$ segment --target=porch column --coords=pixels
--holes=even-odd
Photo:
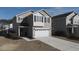
[[[18,36],[20,36],[20,27],[18,27]]]

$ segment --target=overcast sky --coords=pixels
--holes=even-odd
[[[48,14],[54,15],[52,16],[56,15],[68,12],[73,11],[77,12],[78,14],[79,12],[79,8],[77,7],[0,7],[0,19],[10,19],[17,14],[23,12],[30,10],[37,10],[44,9],[50,13]]]

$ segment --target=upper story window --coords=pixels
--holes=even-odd
[[[19,18],[22,20],[23,20],[23,18]]]
[[[20,17],[18,17],[18,20],[20,20]]]
[[[50,18],[48,17],[38,16],[34,16],[34,22],[41,22],[50,23]],[[43,22],[43,20],[44,20],[44,21]]]
[[[34,22],[43,22],[43,17],[41,16],[34,16]]]
[[[49,17],[45,17],[44,21],[45,19],[45,23],[50,23],[50,18]]]
[[[43,21],[43,16],[42,18],[42,23]]]
[[[45,24],[46,22],[46,16],[44,20],[45,20]]]
[[[48,23],[50,23],[50,18],[48,18]]]
[[[73,24],[79,24],[79,21],[74,21]]]
[[[23,20],[23,18],[18,17],[18,21]]]
[[[36,22],[36,16],[34,16],[34,22]]]

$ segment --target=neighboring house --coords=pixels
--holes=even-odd
[[[72,12],[69,12],[64,14],[62,14],[52,17],[52,34],[54,35],[54,34],[57,34],[57,35],[63,35],[63,36],[73,36],[73,35],[76,36],[79,35],[79,33],[76,33],[76,31],[79,32],[79,27],[77,26],[79,24],[78,22],[79,22],[79,16],[75,12],[72,11]],[[75,29],[75,28],[73,29],[73,27],[76,27],[77,29]],[[77,23],[75,23],[76,21]],[[75,34],[76,33],[76,34]]]
[[[24,12],[15,16],[14,19],[13,23],[14,22],[13,26],[14,24],[13,28],[17,33],[17,35],[23,37],[23,36],[26,37],[36,38],[37,37],[46,37],[51,36],[51,16],[44,10],[40,10],[38,11],[34,11]]]
[[[13,24],[12,23],[10,24],[5,24],[1,27],[4,29],[1,30],[5,32],[5,34],[8,33],[6,34],[10,33],[9,30],[13,30]]]
[[[8,29],[10,26],[10,29],[12,24],[11,20],[4,19],[0,19],[0,31],[5,30],[3,29]]]
[[[13,24],[12,23],[10,24],[4,24],[3,26],[3,30],[13,29],[11,28],[13,28]]]

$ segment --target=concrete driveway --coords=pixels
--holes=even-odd
[[[37,39],[49,45],[58,49],[62,51],[79,51],[79,44],[77,43],[72,42],[61,39],[54,37],[42,37],[44,38],[39,38]]]

